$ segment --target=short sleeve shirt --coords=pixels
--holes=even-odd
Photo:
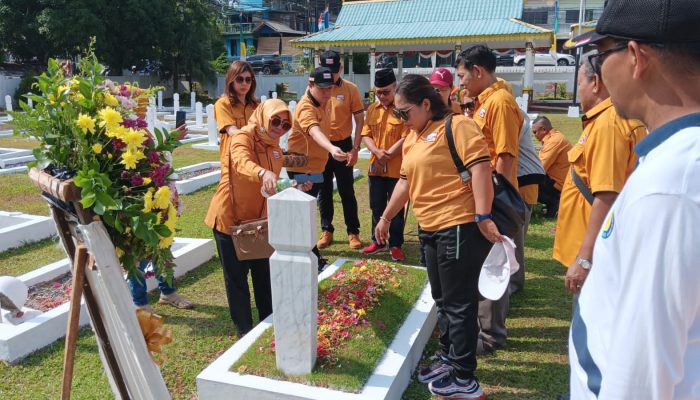
[[[464,184],[456,170],[445,136],[445,119],[438,121],[431,121],[420,133],[413,130],[408,134],[403,146],[403,160],[401,168],[401,178],[407,180],[409,185],[409,193],[414,213],[422,229],[426,231],[435,231],[474,221],[475,207],[471,183]],[[489,160],[488,148],[479,128],[474,121],[464,116],[452,116],[452,130],[457,152],[467,168]]]
[[[409,129],[404,126],[403,122],[394,116],[392,111],[395,106],[391,105],[385,109],[378,101],[369,106],[362,133],[362,137],[368,137],[372,139],[377,147],[384,150],[388,150],[397,142],[408,135]],[[370,164],[369,175],[395,178],[399,178],[402,159],[402,155],[400,154],[390,159],[386,166],[386,170],[378,167],[373,167],[376,157],[372,154],[370,158]]]
[[[572,146],[564,135],[559,131],[555,129],[551,129],[549,133],[542,138],[542,146],[539,155],[541,162],[546,173],[555,183],[554,187],[561,191],[570,166],[568,158],[568,153]]]
[[[310,135],[310,129],[317,125],[325,135],[329,130],[329,117],[317,101],[307,92],[297,105],[294,116],[292,131],[288,139],[288,151],[295,153],[304,154],[308,156],[308,164],[303,167],[289,167],[288,170],[292,172],[303,173],[322,173],[328,160],[328,152],[319,145]]]
[[[217,127],[219,134],[220,158],[223,158],[226,148],[228,148],[230,136],[226,131],[226,126],[233,125],[240,129],[247,124],[249,119],[253,115],[258,103],[248,104],[237,103],[232,106],[230,100],[227,96],[221,96],[216,102],[214,108],[214,116],[217,123]]]
[[[646,129],[641,122],[619,117],[609,97],[591,109],[583,117],[584,130],[578,142],[568,153],[568,159],[571,166],[592,193],[607,191],[619,193],[638,161],[633,147],[646,135]],[[590,217],[591,207],[574,183],[569,169],[562,190],[553,253],[554,258],[567,267],[573,263],[583,240]]]
[[[510,154],[515,158],[510,176],[506,176],[517,189],[517,169],[519,149],[520,132],[523,121],[523,117],[517,104],[507,88],[507,83],[503,81],[497,81],[478,96],[476,100],[476,106],[473,118],[483,132],[489,151],[491,162],[495,168],[499,154]]]
[[[331,141],[337,141],[345,139],[351,136],[353,127],[352,122],[354,114],[364,112],[364,105],[358,87],[353,83],[341,78],[339,85],[333,86],[331,98],[326,106],[330,117],[330,129],[327,133]]]

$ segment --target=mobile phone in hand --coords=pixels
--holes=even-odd
[[[184,111],[177,111],[176,116],[176,122],[175,127],[177,128],[185,124],[186,118],[186,112]]]

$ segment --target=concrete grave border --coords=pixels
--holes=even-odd
[[[13,248],[22,246],[28,243],[42,240],[56,234],[55,225],[51,217],[26,214],[19,212],[12,212],[0,211],[0,218],[13,218],[26,220],[23,222],[19,222],[11,226],[0,229],[0,252]]]

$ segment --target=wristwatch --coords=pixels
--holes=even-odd
[[[475,214],[475,222],[478,223],[488,219],[493,219],[493,215],[489,213],[490,214]]]
[[[584,259],[578,256],[576,258],[576,263],[580,265],[583,269],[588,270],[590,270],[592,266],[592,265],[591,261]]]

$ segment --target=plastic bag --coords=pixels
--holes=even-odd
[[[478,285],[480,293],[486,298],[495,301],[500,299],[505,292],[509,284],[510,276],[519,270],[519,264],[516,259],[515,254],[515,243],[508,237],[504,235],[504,240],[494,244],[485,260],[480,273]]]

